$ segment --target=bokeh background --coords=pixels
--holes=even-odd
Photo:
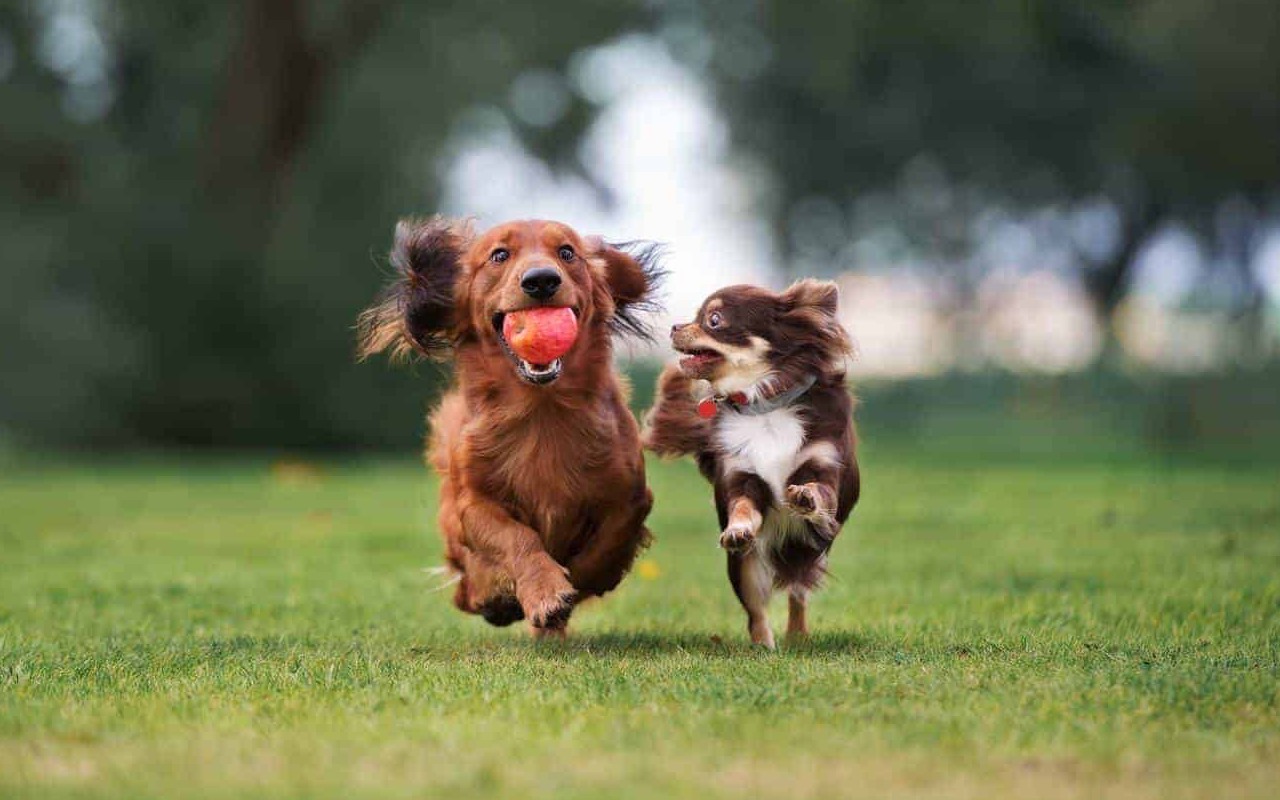
[[[1209,455],[1250,463],[1278,452],[1280,409],[1280,9],[1270,0],[985,0],[957,4],[906,0],[557,0],[550,2],[335,0],[5,0],[0,18],[0,452],[207,449],[307,453],[416,449],[425,406],[448,378],[442,367],[353,363],[352,321],[387,276],[384,253],[397,216],[442,211],[494,223],[513,217],[551,217],[608,237],[669,243],[668,320],[687,317],[710,289],[741,281],[779,286],[802,274],[839,280],[845,321],[861,347],[852,372],[863,396],[862,427],[867,441],[1059,456],[1078,450]],[[624,354],[642,407],[664,349],[634,348]]]

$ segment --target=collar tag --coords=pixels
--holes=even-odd
[[[712,419],[718,414],[722,403],[738,413],[753,415],[764,414],[774,410],[788,406],[811,389],[816,382],[816,376],[810,375],[790,389],[774,395],[762,397],[752,402],[744,391],[735,392],[728,395],[710,395],[699,401],[696,408],[698,416],[704,419]]]

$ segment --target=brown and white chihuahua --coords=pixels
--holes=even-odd
[[[807,635],[806,598],[825,576],[828,551],[859,497],[860,481],[852,416],[854,401],[846,385],[845,363],[853,348],[837,317],[838,290],[832,282],[801,280],[779,294],[746,284],[722,289],[706,299],[693,322],[672,327],[672,345],[684,356],[659,378],[656,404],[647,417],[646,447],[662,456],[694,455],[702,474],[712,483],[731,584],[746,612],[752,642],[772,648],[775,642],[767,618],[767,606],[775,588],[789,592],[788,639]]]

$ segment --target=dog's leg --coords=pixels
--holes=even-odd
[[[448,568],[456,572],[458,577],[453,596],[454,605],[462,612],[481,615],[490,624],[501,627],[509,625],[523,618],[524,612],[515,596],[513,579],[489,555],[466,546],[462,523],[458,511],[458,496],[454,479],[446,473],[442,481],[440,495],[441,501],[438,521],[445,543],[445,554]]]
[[[641,482],[625,500],[610,508],[603,517],[597,529],[568,561],[570,580],[583,596],[600,596],[616,588],[631,566],[639,550],[648,543],[649,533],[643,524],[652,507],[652,492]]]
[[[481,497],[470,495],[459,504],[465,545],[487,556],[509,574],[515,583],[515,592],[526,617],[535,629],[564,627],[572,610],[575,591],[567,576],[567,571],[547,553],[539,536],[534,530],[516,521],[499,505]]]
[[[773,584],[771,571],[756,547],[756,537],[763,522],[763,514],[772,504],[772,492],[760,477],[751,473],[735,472],[717,484],[716,502],[723,531],[719,543],[728,553],[728,569],[730,581],[736,594],[747,613],[749,630],[753,643],[773,649],[774,639],[767,618],[767,606],[772,593]]]
[[[790,588],[789,601],[789,611],[786,638],[790,641],[801,640],[807,637],[809,633],[806,616],[808,597],[809,592],[807,588],[797,586]]]
[[[773,588],[771,571],[758,551],[754,549],[744,552],[728,552],[728,569],[730,581],[748,616],[748,630],[753,643],[771,649],[775,648],[774,637],[767,618],[767,607]]]
[[[454,594],[454,603],[461,611],[481,615],[489,624],[499,627],[505,627],[524,618],[524,611],[516,597],[514,583],[509,574],[484,554],[468,548],[461,548],[462,575]]]
[[[842,466],[834,447],[828,443],[820,442],[807,447],[802,453],[802,463],[788,478],[783,501],[786,507],[794,513],[804,518],[819,541],[821,550],[825,551],[840,531],[839,497],[842,475]],[[810,589],[819,583],[825,570],[825,555],[820,551],[811,565],[800,574],[795,576],[789,588],[789,613],[787,631],[788,640],[802,639],[808,636],[807,606]]]
[[[763,521],[763,514],[772,504],[772,494],[762,479],[753,473],[735,472],[724,480],[723,498],[717,498],[717,505],[722,509],[722,532],[719,540],[721,547],[730,552],[744,552],[752,548]]]
[[[841,526],[837,516],[841,473],[841,464],[835,454],[835,448],[828,443],[820,442],[806,448],[801,454],[802,462],[788,478],[783,503],[794,513],[804,518],[823,541],[828,543],[834,540]]]

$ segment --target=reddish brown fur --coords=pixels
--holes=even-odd
[[[633,311],[646,302],[658,276],[651,249],[632,254],[554,222],[530,221],[506,223],[477,236],[467,225],[437,218],[400,224],[392,260],[402,274],[381,302],[362,317],[362,356],[388,348],[435,354],[451,351],[456,364],[456,384],[430,416],[429,459],[442,478],[439,520],[449,564],[459,576],[454,598],[457,607],[501,626],[526,617],[536,633],[563,633],[575,603],[615,588],[650,537],[643,523],[653,502],[646,481],[637,425],[626,405],[627,390],[612,366],[612,333],[641,330]],[[562,360],[563,370],[553,383],[537,386],[521,378],[497,331],[495,315],[538,305],[570,306],[579,313],[579,336]],[[557,269],[564,281],[551,298],[533,299],[521,288],[521,277],[535,267]],[[491,257],[499,247],[511,255],[501,264]],[[575,253],[568,261],[561,256],[566,245]]]

